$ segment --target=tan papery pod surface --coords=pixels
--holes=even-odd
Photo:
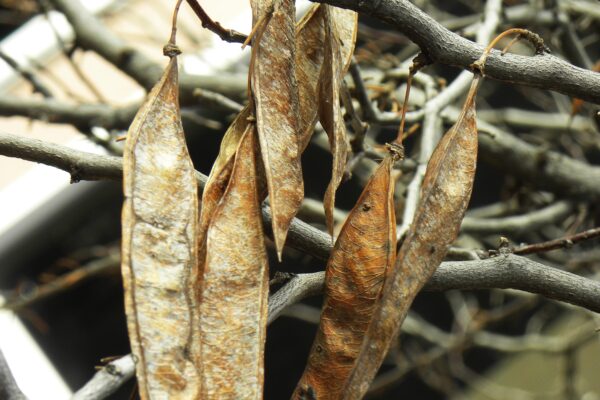
[[[254,24],[262,24],[252,41],[251,80],[252,95],[255,103],[258,135],[267,183],[272,214],[273,235],[277,252],[280,260],[291,219],[296,215],[303,198],[304,191],[298,144],[298,88],[295,75],[295,6],[293,0],[251,0]]]
[[[393,162],[392,157],[388,156],[384,159],[367,184],[343,226],[326,267],[325,298],[318,331],[310,353],[306,368],[292,398],[297,400],[306,399],[340,399],[358,355],[375,306],[381,292],[387,270],[392,267],[395,257],[396,227],[393,198],[394,182],[391,175]]]
[[[263,394],[264,367],[263,363],[268,305],[268,266],[257,186],[256,165],[257,149],[256,132],[253,124],[249,124],[237,150],[229,184],[212,216],[207,233],[206,252],[201,290],[200,316],[202,365],[202,399],[261,399]]]
[[[197,277],[196,243],[197,233],[197,190],[195,172],[188,153],[180,118],[178,99],[178,75],[176,58],[172,57],[161,79],[153,89],[137,114],[128,132],[124,153],[124,189],[125,199],[122,216],[122,268],[128,329],[132,351],[135,357],[139,391],[141,399],[194,399],[200,396],[198,317],[193,287]]]

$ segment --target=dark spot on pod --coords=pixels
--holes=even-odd
[[[431,254],[435,253],[436,249],[434,245],[430,245],[429,250],[430,254]]]
[[[316,350],[317,353],[321,353],[323,350],[321,346],[319,345],[317,345],[315,350]]]
[[[368,203],[364,203],[362,206],[362,210],[366,212],[367,211],[368,211],[373,207]]]
[[[309,385],[304,385],[300,390],[300,398],[303,400],[317,400],[316,394],[313,388]]]

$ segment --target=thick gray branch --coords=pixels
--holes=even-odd
[[[11,157],[15,157],[52,166],[61,169],[70,173],[72,181],[105,179],[118,180],[122,179],[122,160],[120,157],[108,156],[103,156],[71,149],[67,147],[25,137],[3,133],[0,132],[0,154]]]
[[[448,30],[428,15],[406,0],[312,0],[355,10],[388,23],[403,33],[419,46],[434,62],[466,68],[482,54],[483,47]],[[501,57],[499,51],[494,51],[487,60],[485,70],[487,77],[506,82],[556,91],[592,102],[600,104],[600,74],[574,66],[556,57],[547,54],[528,57],[510,54]]]
[[[500,256],[484,260],[443,262],[423,289],[425,291],[441,292],[455,289],[464,290],[474,290],[498,288],[503,289],[516,289],[540,295],[552,299],[576,305],[600,313],[600,282],[596,281],[538,263],[524,257],[512,255],[500,255]],[[269,315],[269,319],[275,319],[284,308],[311,296],[322,293],[325,276],[324,272],[307,274],[299,274],[272,296],[269,304],[270,312],[277,315]]]

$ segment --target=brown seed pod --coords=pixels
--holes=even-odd
[[[161,79],[153,89],[137,114],[128,132],[124,153],[124,189],[125,199],[122,216],[122,268],[128,329],[132,350],[137,362],[136,369],[141,399],[160,398],[185,399],[198,398],[200,391],[198,351],[198,319],[193,284],[197,278],[197,189],[194,169],[187,150],[180,117],[178,94],[177,59],[172,57]]]
[[[273,234],[277,252],[280,260],[290,222],[297,212],[303,199],[303,183],[298,144],[298,89],[295,76],[295,8],[293,0],[251,0],[254,24],[264,24],[253,38],[252,57],[250,70],[252,93],[256,110],[257,128],[273,217],[272,222]],[[270,14],[270,19],[264,17]]]
[[[393,265],[395,256],[396,227],[393,201],[394,181],[391,176],[393,160],[389,155],[382,162],[368,183],[341,230],[326,268],[325,299],[318,332],[310,353],[307,366],[293,396],[294,399],[314,398],[319,399],[339,399],[355,364],[366,331],[374,308],[381,292],[387,269]]]
[[[304,151],[312,136],[318,115],[317,109],[318,85],[324,60],[326,35],[325,28],[326,24],[325,17],[326,12],[330,15],[329,19],[336,22],[331,36],[337,38],[335,45],[339,50],[341,63],[340,70],[342,76],[347,72],[355,47],[358,24],[358,14],[351,10],[317,4],[312,6],[297,25],[296,32],[296,72],[299,91],[299,131],[298,141],[300,150]]]
[[[333,155],[332,176],[324,197],[324,206],[328,231],[333,237],[333,212],[335,204],[335,194],[344,174],[348,151],[347,135],[340,102],[340,89],[344,74],[341,56],[338,24],[332,6],[322,5],[324,16],[325,26],[324,59],[319,80],[319,118],[329,138],[330,148]]]
[[[268,300],[268,265],[263,233],[256,173],[256,132],[253,124],[249,124],[237,150],[230,180],[220,202],[214,211],[207,231],[206,252],[200,291],[200,318],[202,366],[202,399],[262,399],[264,373],[263,360]]]
[[[398,254],[394,268],[386,279],[381,297],[376,306],[353,372],[341,398],[348,399],[359,399],[363,397],[381,364],[392,342],[395,338],[414,298],[442,261],[450,244],[455,240],[470,199],[475,172],[477,153],[477,130],[475,118],[475,97],[480,78],[478,74],[474,80],[458,121],[444,136],[432,154],[423,183],[419,205],[412,224]]]

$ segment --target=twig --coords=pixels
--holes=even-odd
[[[107,129],[126,129],[131,122],[140,104],[135,104],[125,107],[117,107],[101,104],[84,104],[76,105],[53,99],[24,99],[12,96],[2,96],[0,99],[0,115],[5,116],[10,116],[19,115],[35,119],[56,123],[66,123],[71,124],[84,131],[94,126],[101,126]]]
[[[216,106],[221,109],[236,113],[240,112],[243,108],[243,106],[235,101],[219,93],[204,89],[199,88],[194,90],[193,95],[198,98],[204,103],[211,105]]]
[[[496,288],[521,290],[579,306],[600,313],[600,283],[577,275],[541,264],[523,257],[512,255],[506,255],[483,260],[448,262],[443,262],[423,290],[437,292],[455,289],[466,290],[476,290]],[[324,284],[324,272],[308,274],[299,274],[272,296],[272,301],[277,301],[274,306],[276,310],[320,293]]]
[[[46,21],[50,27],[57,42],[61,50],[68,61],[71,68],[92,94],[101,102],[106,103],[106,99],[94,84],[83,72],[75,62],[73,58],[74,54],[74,49],[69,49],[54,25],[52,19],[48,16],[51,9],[48,0],[39,0],[38,3],[43,10]]]
[[[580,233],[544,242],[522,246],[513,250],[513,253],[519,255],[524,255],[543,252],[564,248],[569,248],[575,244],[584,241],[600,237],[600,228],[593,228]]]
[[[26,400],[26,396],[22,392],[18,386],[14,378],[6,361],[3,353],[0,348],[0,398],[8,400]]]
[[[464,217],[461,227],[461,231],[476,234],[507,234],[518,235],[524,232],[533,231],[550,224],[555,223],[563,219],[567,216],[572,213],[573,205],[567,201],[559,201],[544,208],[530,212],[526,214],[499,218],[482,218]]]
[[[189,5],[201,21],[203,27],[211,31],[219,36],[223,40],[227,42],[236,43],[246,43],[247,35],[236,31],[232,29],[227,29],[222,26],[219,22],[212,20],[208,14],[204,10],[196,0],[186,0]]]
[[[106,257],[92,261],[81,267],[69,273],[63,275],[24,294],[19,293],[12,298],[8,298],[7,301],[1,308],[9,309],[17,312],[38,302],[62,292],[70,289],[95,276],[102,273],[111,268],[120,266],[120,255],[114,252]]]
[[[0,51],[0,58],[4,61],[20,75],[27,81],[32,85],[34,92],[37,92],[48,98],[54,97],[51,91],[47,88],[45,84],[41,82],[38,78],[33,72],[26,68],[21,66],[18,62],[8,55],[2,51]]]
[[[71,400],[98,400],[106,398],[117,390],[135,374],[135,365],[132,354],[129,354],[109,363],[94,375],[92,379],[88,382],[72,396]]]

